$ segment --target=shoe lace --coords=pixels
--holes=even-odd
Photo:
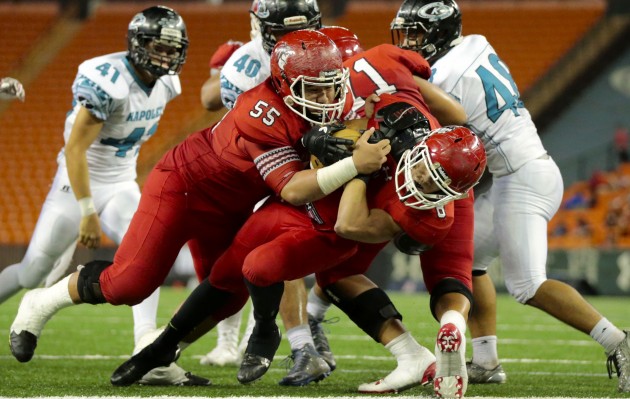
[[[617,361],[615,353],[614,352],[608,357],[607,362],[607,368],[609,379],[612,379],[613,373],[613,368],[615,370],[618,377],[619,377],[621,373],[619,365]]]
[[[312,317],[309,317],[309,326],[313,335],[327,334],[331,332],[324,324],[328,325],[338,323],[341,317],[336,316],[329,319],[318,320]]]

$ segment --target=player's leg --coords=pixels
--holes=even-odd
[[[311,226],[298,227],[293,230],[282,232],[271,241],[260,246],[250,252],[243,265],[243,271],[253,304],[256,325],[250,339],[239,375],[239,380],[244,383],[250,382],[262,377],[269,367],[277,348],[276,340],[277,330],[275,320],[284,290],[284,281],[295,280],[312,273],[335,265],[351,256],[356,250],[355,243],[341,238],[332,233],[324,233],[313,230]],[[299,315],[303,305],[292,309],[292,316],[297,316],[293,323],[300,323],[287,331],[294,334],[294,345],[301,345],[292,352],[299,357],[290,373],[281,381],[281,385],[303,385],[325,378],[330,372],[330,367],[315,350],[307,318]],[[286,297],[294,302],[304,302],[305,292],[301,295],[296,298]],[[294,295],[295,291],[288,294]]]
[[[105,185],[93,184],[92,191],[99,202],[104,202],[100,216],[102,231],[119,245],[127,230],[140,201],[140,191],[136,182],[124,182],[113,185]],[[133,354],[138,353],[159,335],[156,324],[160,287],[137,305],[132,306],[132,311],[134,322],[134,347]],[[209,385],[209,380],[198,377],[186,371],[173,362],[169,365],[151,370],[138,382],[145,385]],[[178,259],[182,257],[182,252],[187,253],[190,269],[194,271],[189,251],[181,250]]]
[[[34,294],[23,299],[11,329],[11,346],[14,356],[21,361],[28,361],[33,355],[40,333],[48,319],[61,309],[75,304],[84,303],[98,304],[107,302],[116,305],[122,304],[135,305],[147,297],[164,281],[179,250],[186,240],[187,224],[192,224],[196,220],[187,217],[184,190],[179,198],[173,194],[167,201],[159,196],[164,192],[178,192],[183,184],[174,173],[157,173],[153,172],[145,185],[145,194],[128,230],[115,256],[114,264],[109,267],[110,262],[89,262],[77,272],[48,288],[40,289]],[[161,221],[166,224],[155,223],[158,213]]]
[[[508,378],[499,361],[497,346],[498,340],[496,332],[496,291],[494,285],[487,272],[488,267],[498,258],[499,252],[498,241],[495,235],[493,216],[494,208],[492,201],[493,187],[487,192],[476,198],[474,206],[475,215],[474,246],[475,258],[473,268],[473,291],[474,305],[468,323],[470,329],[472,349],[472,360],[467,363],[469,383],[473,384],[492,383],[504,383]]]
[[[381,343],[395,357],[398,367],[385,377],[377,381],[360,385],[358,389],[360,393],[397,393],[416,386],[428,384],[433,378],[435,371],[435,357],[430,350],[420,345],[411,335],[402,323],[402,318],[385,292],[379,288],[364,275],[356,275],[345,277],[333,283],[328,283],[328,276],[324,274],[318,276],[319,283],[324,286],[323,290],[337,307],[347,314],[351,320],[377,342]]]
[[[205,365],[219,366],[234,365],[240,364],[240,356],[238,350],[239,337],[242,314],[241,310],[218,323],[216,327],[218,336],[216,346],[209,352],[200,359],[200,364]]]
[[[224,234],[224,227],[228,228],[229,233],[229,225],[219,223],[218,234],[212,234],[205,229],[206,234],[199,235],[200,238],[189,241],[193,258],[200,263],[199,269],[210,270],[209,266],[204,264],[205,262],[214,264],[210,278],[202,281],[181,306],[161,333],[155,340],[116,369],[111,378],[112,384],[119,386],[129,385],[139,380],[148,371],[160,366],[160,359],[159,354],[176,352],[179,346],[187,346],[216,325],[217,321],[221,320],[241,309],[247,298],[247,292],[244,286],[240,267],[232,267],[231,261],[235,258],[237,266],[243,263],[239,259],[238,252],[228,250],[215,262],[218,251],[223,250],[229,243],[230,234]],[[200,222],[209,226],[210,220]]]
[[[497,226],[500,238],[500,248],[507,288],[518,301],[538,308],[578,330],[590,335],[603,347],[608,355],[617,360],[616,354],[621,353],[621,364],[617,364],[619,372],[619,390],[623,392],[630,391],[630,360],[622,354],[630,352],[626,331],[622,331],[605,318],[572,287],[565,283],[547,278],[546,271],[547,242],[546,237],[547,223],[559,207],[563,191],[562,179],[558,168],[551,159],[540,159],[527,163],[508,179],[500,178],[499,192],[508,200],[507,205],[515,204],[511,213],[509,207],[500,207],[495,203],[495,220],[500,216],[506,220]],[[506,227],[510,223],[514,223],[512,232]],[[528,196],[516,195],[524,191],[528,192]],[[544,185],[539,184],[541,178],[548,183]]]
[[[39,286],[45,279],[57,261],[73,243],[77,238],[80,219],[79,209],[68,182],[66,173],[64,168],[60,168],[57,172],[50,191],[43,205],[33,234],[26,253],[21,262],[7,267],[0,273],[0,304],[23,288],[31,289]]]

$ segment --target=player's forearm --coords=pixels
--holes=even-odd
[[[86,152],[78,148],[70,146],[71,147],[66,146],[65,151],[66,162],[68,173],[68,175],[72,189],[77,200],[87,197],[91,197],[91,193],[89,179],[89,170],[86,156]]]
[[[414,78],[419,87],[420,91],[428,105],[432,114],[434,115],[443,126],[450,125],[464,125],[467,121],[467,116],[462,105],[459,103],[447,93],[437,86],[425,80],[415,76]]]
[[[220,75],[216,74],[208,79],[203,85],[201,89],[201,102],[204,107],[205,108],[210,111],[218,111],[224,107],[221,97],[220,84]]]
[[[338,235],[344,238],[366,243],[379,243],[388,241],[393,238],[397,230],[399,230],[398,226],[387,212],[377,209],[369,209],[366,196],[366,185],[361,181],[356,179],[351,181],[347,184],[341,199],[339,207],[335,230]]]

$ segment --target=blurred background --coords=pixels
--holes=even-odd
[[[630,294],[630,165],[628,152],[630,120],[630,0],[458,0],[462,11],[464,34],[484,34],[507,65],[538,128],[545,147],[561,168],[565,185],[564,205],[549,225],[549,276],[568,281],[587,294],[626,295]],[[50,1],[0,0],[0,77],[12,76],[23,82],[26,92],[26,102],[0,102],[0,269],[22,259],[56,169],[56,155],[63,145],[63,125],[66,113],[71,109],[71,88],[79,63],[94,56],[125,50],[127,25],[135,13],[157,3],[127,0],[64,0]],[[200,88],[209,75],[208,61],[216,48],[227,40],[249,41],[249,1],[211,0],[183,1],[158,1],[177,10],[186,22],[190,39],[188,58],[181,76],[183,94],[170,104],[157,132],[141,151],[138,170],[140,184],[163,153],[192,132],[216,122],[224,112],[209,113],[200,105]],[[326,25],[342,25],[357,33],[365,49],[391,40],[389,27],[401,0],[318,0]],[[424,289],[416,257],[410,258],[388,247],[369,271],[372,277],[387,288],[411,291]],[[98,251],[77,250],[73,264],[96,258],[111,259],[116,248],[107,239]],[[499,290],[503,287],[500,268],[492,269]],[[170,281],[186,280],[187,276],[173,272]]]

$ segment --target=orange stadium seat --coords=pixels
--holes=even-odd
[[[2,189],[0,193],[0,244],[21,245],[27,244],[56,169],[56,156],[63,144],[63,124],[66,113],[71,107],[71,85],[80,62],[95,56],[126,49],[126,31],[129,20],[142,6],[131,3],[102,3],[67,44],[26,88],[27,103],[12,103],[0,117],[0,174]],[[526,90],[596,22],[603,12],[602,3],[584,3],[584,8],[575,8],[563,3],[537,1],[523,7],[519,2],[509,6],[494,2],[462,2],[464,33],[480,33],[488,37],[511,70],[522,91]],[[191,43],[187,62],[181,76],[183,95],[170,104],[155,136],[144,146],[139,159],[139,178],[140,182],[163,153],[193,131],[208,125],[219,119],[222,113],[211,113],[202,109],[199,98],[200,87],[208,76],[208,60],[217,46],[230,39],[245,41],[249,39],[250,21],[248,11],[250,2],[238,2],[216,6],[200,3],[182,3],[173,6],[182,14],[187,24]],[[0,62],[0,70],[5,72],[26,67],[19,62],[49,28],[55,17],[51,10],[43,11],[39,5],[20,8],[19,16],[10,10],[13,5],[0,5],[3,56]],[[390,41],[389,26],[400,2],[350,2],[347,14],[334,23],[351,28],[361,39],[365,48]]]

